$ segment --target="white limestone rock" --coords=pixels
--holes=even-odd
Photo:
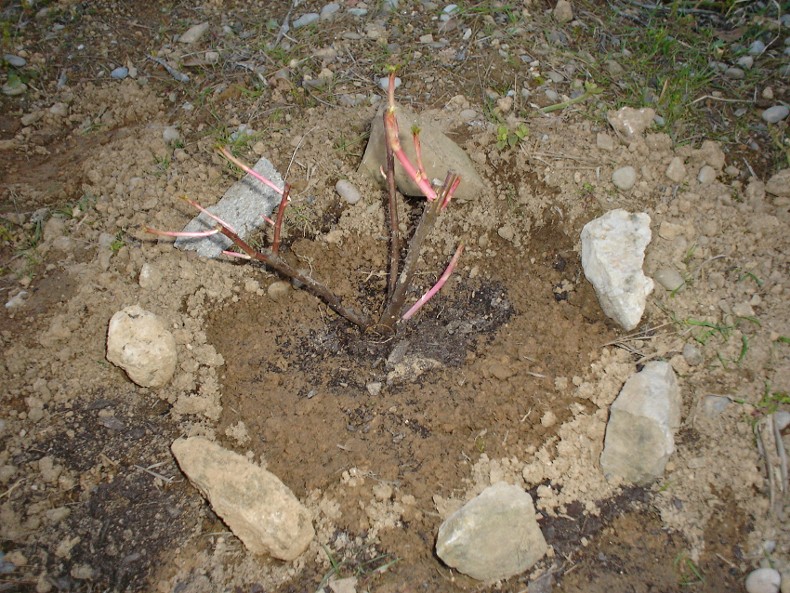
[[[499,482],[489,487],[445,520],[439,528],[436,547],[437,555],[448,565],[473,578],[487,582],[503,579],[522,573],[534,565],[547,552],[547,545],[536,519],[532,497],[519,487]]]
[[[175,441],[171,449],[182,470],[208,501],[213,509],[251,552],[270,555],[281,560],[290,561],[295,559],[305,551],[315,536],[310,514],[289,489],[275,475],[252,463],[244,457],[202,437],[192,437]]]
[[[607,425],[603,451],[600,460],[600,465],[607,479],[620,478],[636,484],[647,484],[663,475],[666,464],[674,449],[674,436],[680,425],[681,413],[681,395],[671,364],[661,361],[648,362],[642,371],[631,376],[610,408],[610,417]]]
[[[655,117],[655,110],[648,108],[635,109],[630,107],[624,107],[616,111],[609,111],[607,114],[607,120],[614,130],[618,132],[621,136],[628,140],[641,136],[644,132],[652,123]]]
[[[174,375],[177,359],[175,339],[156,315],[143,309],[139,305],[134,305],[117,312],[112,317],[109,324],[107,342],[107,361],[123,369],[131,380],[141,387],[158,388],[167,384]]]
[[[586,278],[593,284],[600,304],[605,314],[627,330],[634,329],[639,323],[645,308],[647,296],[653,291],[654,282],[643,274],[644,250],[651,240],[650,217],[645,213],[631,213],[617,208],[586,224],[581,233],[582,253],[582,263]]]

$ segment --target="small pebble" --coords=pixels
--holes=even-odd
[[[619,189],[625,191],[630,190],[636,184],[636,170],[630,166],[625,166],[614,171],[612,175],[612,183]]]
[[[571,3],[566,0],[559,0],[553,10],[552,14],[555,20],[559,23],[564,24],[572,21],[574,17]]]
[[[379,395],[383,387],[383,383],[379,382],[371,382],[366,385],[366,388],[369,394],[374,397]]]
[[[659,268],[654,274],[652,278],[667,290],[670,291],[674,291],[683,286],[684,280],[679,272],[673,268]]]
[[[766,47],[764,43],[758,39],[753,42],[749,48],[748,53],[752,56],[760,55],[765,51]]]
[[[751,69],[754,63],[754,58],[751,56],[743,56],[736,61],[737,65],[742,68],[747,69]]]
[[[167,126],[163,131],[163,139],[166,143],[171,144],[176,142],[180,140],[180,134],[177,128],[173,126]]]
[[[704,357],[699,347],[694,344],[690,343],[686,343],[683,348],[682,354],[687,363],[691,366],[698,366],[704,362]]]
[[[336,183],[335,190],[346,202],[353,205],[360,201],[362,196],[358,189],[352,183],[345,179],[341,179]]]
[[[192,44],[198,41],[209,29],[209,22],[204,22],[192,27],[179,37],[178,41],[185,44]]]
[[[745,582],[745,586],[747,593],[779,593],[781,581],[781,576],[779,572],[772,568],[761,568],[751,572],[747,577]]]
[[[70,111],[67,104],[61,102],[57,102],[52,105],[49,109],[50,113],[58,117],[66,117]]]
[[[129,74],[128,68],[124,67],[118,67],[110,72],[110,77],[117,80],[122,80],[126,78]]]
[[[698,180],[702,185],[706,185],[712,182],[716,179],[716,170],[712,167],[708,165],[704,165],[700,170],[698,174]]]
[[[790,108],[784,105],[777,105],[766,109],[762,114],[762,119],[770,124],[775,124],[785,119],[790,113]]]
[[[26,61],[24,58],[14,55],[10,54],[6,54],[3,56],[3,60],[10,65],[14,67],[19,68],[26,66]]]
[[[543,92],[547,98],[547,99],[553,103],[555,103],[559,102],[560,98],[559,94],[555,91],[552,89],[547,89]]]
[[[741,68],[733,67],[729,67],[724,73],[725,76],[731,79],[738,80],[745,78],[745,72]]]
[[[703,413],[710,418],[714,418],[720,415],[731,403],[728,397],[714,395],[706,395],[703,401]]]
[[[21,79],[17,76],[9,77],[8,82],[2,86],[2,93],[8,96],[16,96],[21,95],[25,93],[27,89],[27,84],[22,83]]]
[[[205,61],[210,64],[214,64],[218,63],[220,56],[219,52],[215,51],[207,51],[205,54]]]
[[[332,2],[327,4],[321,9],[320,14],[320,21],[329,20],[335,17],[336,13],[340,10],[340,6],[337,2]]]
[[[292,22],[293,29],[297,29],[317,22],[320,18],[319,13],[306,13]]]

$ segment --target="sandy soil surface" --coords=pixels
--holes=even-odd
[[[761,452],[756,434],[769,414],[790,410],[790,305],[788,279],[790,198],[766,192],[766,182],[781,169],[787,123],[766,126],[753,104],[742,136],[714,135],[721,121],[734,121],[736,104],[712,99],[695,105],[709,126],[652,128],[632,139],[619,138],[605,120],[606,112],[623,104],[613,90],[546,114],[538,109],[570,97],[611,48],[592,56],[582,43],[607,40],[603,7],[575,5],[577,25],[556,23],[549,5],[477,3],[443,31],[440,5],[402,0],[398,8],[346,1],[335,19],[277,36],[284,18],[321,10],[323,3],[255,3],[82,3],[64,0],[3,7],[4,53],[24,57],[25,94],[0,97],[1,255],[0,365],[0,591],[302,592],[328,587],[328,581],[355,576],[357,591],[740,591],[748,571],[766,564],[790,572],[790,532],[775,458]],[[265,155],[295,187],[284,225],[284,254],[360,309],[375,312],[382,306],[387,264],[386,193],[357,169],[382,92],[377,83],[388,63],[401,64],[399,100],[429,118],[468,153],[488,187],[487,194],[451,206],[426,244],[413,299],[433,284],[461,239],[468,246],[446,288],[392,338],[363,335],[306,292],[292,288],[271,299],[268,288],[283,278],[243,261],[205,261],[145,232],[145,227],[179,230],[194,216],[182,195],[211,206],[240,176],[214,150],[227,144],[247,163]],[[291,564],[248,553],[183,475],[169,450],[176,437],[205,435],[261,464],[278,476],[311,511],[317,535],[307,552]],[[500,479],[521,486],[533,496],[550,553],[526,574],[485,587],[443,565],[433,552],[438,525],[460,505]],[[664,478],[645,488],[605,481],[598,465],[609,408],[626,379],[647,360],[670,361],[683,389],[682,425]],[[581,268],[579,234],[584,224],[614,207],[649,213],[654,234],[644,263],[647,275],[672,270],[684,279],[678,291],[656,286],[639,329],[626,334],[604,316]],[[161,318],[176,338],[178,365],[173,381],[158,390],[139,388],[105,358],[108,322],[116,311],[137,304]],[[423,374],[387,382],[393,350],[433,361]],[[630,164],[639,174],[635,187],[623,192],[612,184],[612,171]],[[349,205],[333,190],[338,179],[349,179],[364,195]],[[177,37],[199,22],[209,22],[209,33],[190,46]],[[149,56],[165,59],[191,78],[180,83]],[[503,145],[497,133],[521,124],[529,133]],[[773,103],[788,99],[786,78],[772,80]],[[402,217],[413,223],[423,205],[406,197]],[[665,174],[676,156],[687,170],[677,182]],[[109,77],[118,66],[131,70],[123,80]]]

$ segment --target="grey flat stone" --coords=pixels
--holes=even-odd
[[[227,191],[219,202],[207,209],[234,228],[242,239],[247,239],[252,232],[266,223],[263,216],[269,216],[280,201],[280,194],[251,176],[247,175],[237,182]],[[179,249],[196,251],[201,257],[216,258],[233,243],[223,235],[219,234],[201,238],[179,237],[174,244]],[[261,158],[252,169],[270,180],[279,187],[284,187],[284,181],[272,164],[266,158]],[[215,227],[217,223],[204,213],[201,213],[183,228],[184,232],[196,232],[208,230]]]

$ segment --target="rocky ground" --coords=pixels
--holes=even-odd
[[[0,369],[0,591],[515,591],[741,591],[772,591],[790,588],[787,469],[790,368],[788,92],[790,21],[777,3],[592,3],[399,1],[138,3],[29,0],[2,5],[0,271],[2,365]],[[212,206],[242,175],[214,150],[223,145],[247,163],[265,156],[294,188],[284,223],[283,256],[364,312],[376,313],[383,305],[387,264],[386,192],[360,166],[390,64],[399,66],[397,98],[465,150],[485,189],[452,203],[427,241],[410,303],[435,282],[461,240],[467,247],[446,288],[391,339],[362,333],[307,294],[266,269],[234,260],[205,260],[144,229],[181,230],[195,213],[181,196]],[[314,535],[296,560],[251,553],[182,471],[170,448],[181,437],[204,438],[282,480],[312,523]],[[547,548],[529,569],[495,583],[476,580],[444,564],[434,551],[440,526],[460,507],[500,481],[530,495]],[[659,478],[638,484],[603,474],[600,461],[611,405],[627,380],[651,362],[669,363],[680,390],[680,419],[672,454]],[[617,208],[649,214],[651,235],[643,271],[656,282],[638,328],[627,332],[606,316],[582,268],[580,235],[585,223]],[[154,314],[174,343],[174,366],[164,385],[129,375],[108,360],[107,335],[112,315],[134,305]],[[621,107],[651,109],[643,130],[626,130],[611,121]],[[403,229],[413,228],[423,202],[409,197],[401,202]],[[401,376],[391,373],[405,361],[432,361]],[[359,201],[335,191],[341,179],[361,193]],[[265,229],[251,240],[266,247],[272,235]]]

